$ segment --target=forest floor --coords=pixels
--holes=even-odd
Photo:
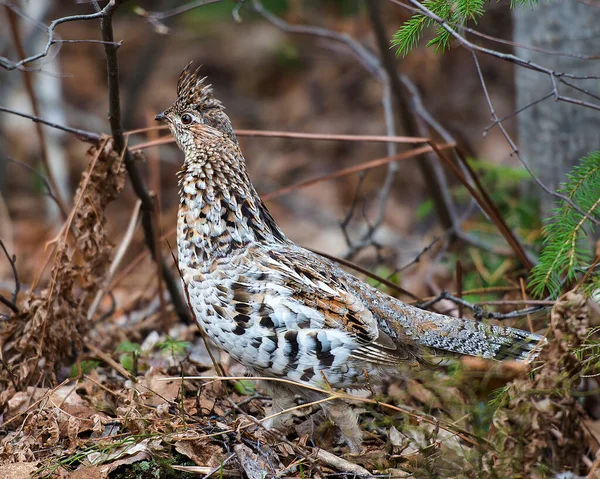
[[[0,478],[23,479],[31,477],[108,478],[246,477],[335,478],[370,477],[403,478],[536,478],[599,477],[600,407],[597,378],[587,373],[596,366],[586,363],[589,330],[600,325],[597,305],[572,292],[528,317],[502,320],[502,324],[545,332],[550,342],[530,368],[517,362],[495,363],[469,358],[449,360],[434,369],[413,371],[402,381],[381,384],[368,391],[324,391],[333,400],[346,401],[359,412],[365,450],[353,455],[316,405],[297,401],[293,426],[284,431],[266,430],[262,425],[271,402],[262,385],[223,352],[207,345],[196,324],[186,324],[172,305],[162,274],[144,240],[136,195],[108,136],[94,147],[67,135],[55,138],[65,151],[70,210],[61,218],[37,172],[39,154],[31,121],[2,124],[12,157],[29,166],[5,163],[0,200],[0,235],[7,252],[0,260],[0,292],[19,306],[0,325]],[[114,27],[127,38],[121,49],[125,128],[151,127],[153,116],[173,102],[177,74],[191,59],[200,58],[236,128],[358,135],[384,133],[380,87],[352,56],[295,40],[254,20],[237,26],[188,18],[175,36],[161,37],[136,27],[135,18],[124,16]],[[439,226],[416,162],[402,162],[374,244],[351,259],[390,281],[385,285],[372,277],[360,277],[407,302],[416,302],[399,291],[400,286],[426,301],[446,290],[478,306],[474,312],[510,313],[533,299],[523,292],[524,272],[489,221],[473,212],[470,196],[451,178],[450,192],[465,219],[461,227],[492,244],[491,252],[460,241],[449,242]],[[378,213],[375,205],[385,174],[382,168],[360,175],[324,179],[299,187],[298,179],[312,180],[387,154],[384,144],[240,137],[251,175],[259,192],[273,194],[267,205],[288,236],[300,244],[343,257],[349,247],[344,232],[357,241]],[[415,80],[433,114],[461,138],[499,209],[529,249],[539,248],[541,226],[535,203],[528,195],[529,187],[496,128],[483,141],[482,129],[489,121],[485,101],[468,56],[454,50],[440,58],[427,49],[405,60],[402,71]],[[60,51],[64,107],[71,125],[106,132],[106,79],[104,59],[96,44],[83,44]],[[172,147],[139,149],[135,159],[158,205],[154,217],[166,266],[177,277],[170,249],[176,244],[173,230],[177,205],[176,173],[182,159],[179,151]],[[513,110],[512,67],[481,60],[501,116]],[[366,36],[368,21],[333,17],[326,20],[338,30]],[[444,298],[432,307],[450,315],[474,315],[456,303]],[[150,130],[127,136],[131,148],[156,139],[161,132]],[[64,39],[89,38],[88,27],[73,23]],[[22,98],[22,87],[12,85],[6,97]],[[443,72],[444,88],[454,94],[440,94],[439,80]],[[504,23],[490,16],[490,29]],[[355,213],[345,225],[343,219],[349,210]]]

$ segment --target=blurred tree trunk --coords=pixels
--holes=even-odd
[[[520,152],[540,178],[549,188],[556,190],[567,174],[583,155],[600,148],[600,111],[560,101],[556,102],[550,98],[518,114],[518,131]],[[531,8],[516,7],[513,11],[514,27],[514,41],[520,44],[556,51],[589,55],[600,55],[600,8],[571,0],[557,0],[550,2],[541,0]],[[521,48],[515,48],[515,55],[559,72],[566,72],[578,75],[600,76],[600,60],[584,60],[565,56],[551,55]],[[517,66],[516,73],[517,108],[522,107],[552,92],[552,82],[548,76]],[[566,96],[598,104],[597,100],[568,86],[559,84],[560,94]],[[566,80],[597,95],[600,91],[599,80]],[[548,216],[550,208],[554,207],[554,198],[539,189],[543,215]]]

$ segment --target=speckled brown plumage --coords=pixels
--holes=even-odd
[[[333,263],[295,244],[286,238],[257,194],[247,174],[244,158],[223,106],[213,95],[210,85],[188,66],[180,76],[175,104],[156,117],[166,122],[186,157],[179,174],[180,202],[177,231],[179,264],[195,314],[202,328],[214,342],[256,374],[282,378],[321,387],[327,384],[336,388],[363,387],[384,377],[397,375],[400,364],[424,362],[426,353],[445,351],[494,359],[532,360],[544,338],[521,330],[445,316],[414,308],[384,294],[343,270]],[[360,434],[355,420],[330,407],[325,412],[335,417],[350,445],[356,449],[360,443]],[[290,389],[277,387],[273,404],[283,408]]]

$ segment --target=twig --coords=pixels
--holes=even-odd
[[[162,20],[181,14],[201,6],[219,2],[221,0],[195,0],[188,3],[164,12],[149,12],[140,7],[135,8],[135,12],[147,20],[147,22],[153,25],[157,33],[166,34],[171,30],[167,26],[162,23]]]
[[[163,257],[155,254],[157,250],[154,239],[153,217],[154,213],[154,201],[146,187],[130,150],[126,147],[121,120],[119,84],[119,69],[117,55],[117,48],[113,45],[114,41],[112,18],[117,7],[127,0],[111,0],[104,9],[101,18],[102,39],[107,42],[104,46],[106,55],[109,93],[109,119],[115,150],[119,153],[123,152],[125,165],[134,190],[141,202],[142,219],[145,241],[155,260],[162,262],[162,274],[176,312],[181,321],[190,325],[191,319],[188,308],[181,294],[178,283],[165,261]]]
[[[5,254],[8,260],[12,270],[15,284],[15,287],[12,294],[11,301],[14,304],[16,304],[21,287],[16,266],[16,255],[10,256],[2,240],[0,238],[0,246]]]
[[[382,99],[387,133],[388,137],[395,136],[395,127],[392,100],[393,86],[390,79],[390,74],[386,70],[377,56],[355,39],[346,34],[335,32],[324,28],[307,25],[293,25],[274,15],[269,11],[265,9],[260,0],[253,0],[252,4],[254,9],[271,23],[283,31],[291,33],[310,35],[331,40],[346,46],[371,75],[380,80],[383,86]],[[346,229],[354,210],[350,210],[340,225],[348,244],[349,250],[344,256],[351,257],[364,247],[375,244],[374,235],[383,222],[387,202],[396,174],[398,166],[394,163],[390,163],[382,186],[379,192],[377,213],[375,221],[368,225],[368,229],[362,237],[356,244],[352,243]],[[388,141],[388,156],[393,157],[396,151],[395,146],[392,142]],[[434,176],[424,171],[424,176],[427,182],[433,181]],[[422,161],[418,165],[422,168]],[[414,131],[407,130],[410,134]],[[433,199],[437,201],[437,196]]]
[[[154,234],[155,257],[162,257],[162,252],[160,239],[161,235],[161,212],[160,207],[161,203],[160,196],[160,168],[159,159],[156,151],[150,151],[148,161],[150,169],[150,178],[149,183],[152,190],[151,195],[153,196],[154,210],[154,226],[153,230]],[[156,261],[157,283],[157,287],[160,303],[161,319],[163,331],[168,332],[170,325],[170,318],[166,311],[166,306],[163,294],[163,280],[162,261]],[[157,131],[150,131],[148,137],[151,139],[156,138]],[[154,115],[148,115],[148,122],[154,119]]]
[[[595,460],[590,469],[588,474],[587,474],[585,479],[593,479],[598,477],[597,471],[600,466],[600,456],[598,456]]]
[[[88,343],[87,348],[96,356],[101,360],[111,367],[125,378],[129,378],[132,382],[137,383],[137,378],[123,367],[121,364],[112,359],[112,358],[109,354],[105,353],[95,346],[95,345]]]
[[[1,294],[0,295],[0,303],[4,304],[6,306],[10,309],[16,314],[18,314],[19,310],[15,304],[11,301],[6,298]]]
[[[55,35],[55,30],[58,25],[69,22],[103,18],[107,11],[115,7],[115,0],[111,0],[104,9],[97,11],[96,13],[84,15],[77,15],[62,17],[51,22],[49,26],[45,29],[48,36],[48,40],[42,52],[30,56],[16,61],[12,61],[4,57],[0,57],[0,66],[8,70],[13,70],[17,69],[23,71],[27,70],[24,65],[47,56],[52,45],[56,44]],[[18,14],[20,11],[15,4],[2,1],[10,10]],[[119,0],[120,4],[124,0]]]
[[[6,160],[20,166],[26,169],[36,176],[36,177],[42,181],[46,189],[46,195],[54,201],[59,205],[58,200],[54,194],[51,186],[45,176],[41,174],[35,169],[29,165],[23,162],[14,159],[10,157]]]
[[[214,473],[222,471],[223,466],[229,462],[234,456],[235,458],[235,453],[233,453],[221,462],[219,466],[217,466],[209,471],[202,479],[209,479]]]
[[[551,301],[521,301],[517,300],[513,301],[490,301],[486,303],[474,304],[449,293],[444,291],[437,296],[429,300],[422,303],[418,303],[416,306],[422,309],[426,309],[438,302],[444,300],[449,300],[472,311],[477,319],[483,318],[488,319],[505,319],[523,316],[540,311],[555,303]],[[497,305],[522,304],[524,303],[531,304],[535,304],[535,306],[507,313],[498,313],[486,311],[480,304],[493,304]]]
[[[417,301],[421,301],[418,296],[415,295],[409,291],[394,283],[362,267],[346,259],[336,257],[320,251],[309,249],[313,252],[330,260],[348,267],[364,274],[369,277],[378,281],[388,287],[412,298]]]
[[[34,122],[39,123],[70,133],[74,134],[83,141],[97,144],[102,140],[102,136],[96,133],[84,130],[69,127],[52,122],[39,117],[39,116],[32,115],[14,110],[6,107],[0,106],[0,112],[10,113],[11,114],[29,119]]]
[[[42,160],[49,182],[52,187],[53,193],[64,221],[67,217],[67,206],[62,196],[61,191],[55,178],[49,159],[45,135],[40,123],[36,121],[35,127],[38,138]],[[16,15],[12,9],[6,6],[7,14],[15,48],[20,58],[25,55]],[[26,92],[29,98],[34,116],[39,116],[39,107],[31,78],[31,73],[24,71],[23,73]]]
[[[7,299],[0,293],[0,302],[12,310],[15,314],[19,314],[19,310],[16,304],[18,294],[20,290],[20,284],[15,264],[16,262],[16,255],[10,256],[2,240],[0,238],[0,246],[2,249],[11,266],[13,273],[15,284],[15,288],[12,294],[11,300]]]
[[[321,461],[339,471],[356,475],[363,477],[375,477],[370,472],[361,466],[350,462],[329,452],[322,449],[316,449],[316,457]]]
[[[534,106],[554,96],[554,92],[552,91],[546,95],[536,100],[530,102],[526,105],[515,110],[509,114],[503,117],[493,121],[492,123],[485,127],[483,131],[485,136],[488,132],[490,130],[494,127],[503,122],[515,116],[529,108]]]
[[[556,51],[519,43],[503,39],[483,33],[471,28],[461,25],[460,27],[463,31],[497,43],[499,43],[526,50],[528,50],[555,56],[560,56],[580,59],[583,60],[600,60],[600,55],[588,55],[577,53]]]
[[[125,253],[133,238],[139,217],[141,202],[138,200],[135,205],[131,217],[124,235],[112,261],[105,279],[105,285],[109,285]],[[108,288],[106,286],[98,290],[97,294],[88,311],[87,317],[90,321],[93,317],[99,304]]]
[[[526,300],[527,297],[526,292],[526,286],[523,277],[519,277],[519,283],[521,291],[522,299]],[[527,322],[530,332],[534,333],[534,330],[531,316],[529,313],[527,316]]]
[[[235,130],[236,135],[242,137],[258,137],[279,138],[332,141],[365,142],[406,143],[409,144],[426,143],[430,138],[418,137],[390,136],[392,137],[372,135],[315,134],[307,133],[276,131],[246,130]],[[131,152],[172,143],[175,143],[174,137],[170,136],[147,142],[130,147]],[[143,131],[147,131],[150,129],[137,129],[127,134],[138,133]]]
[[[586,214],[566,196],[550,189],[538,178],[518,152],[518,148],[501,123],[495,111],[487,90],[475,51],[502,59],[522,67],[548,75],[552,82],[555,99],[590,107],[588,103],[562,96],[557,92],[556,80],[564,77],[575,79],[598,79],[594,76],[582,76],[574,75],[563,72],[557,72],[511,54],[506,54],[476,45],[469,41],[461,35],[446,21],[416,0],[407,0],[415,7],[411,7],[398,0],[389,0],[395,4],[411,11],[416,10],[435,21],[472,54],[490,111],[494,120],[499,126],[512,151],[535,181],[546,193],[564,201],[584,216]],[[600,221],[594,218],[589,219],[600,227]],[[594,108],[600,109],[600,106],[593,105]]]
[[[434,151],[430,146],[425,146],[397,154],[395,156],[376,159],[353,166],[339,170],[335,172],[306,180],[281,188],[273,192],[262,195],[263,200],[267,201],[284,195],[297,190],[325,181],[338,178],[352,174],[361,172],[382,166],[391,163],[409,159],[427,152]],[[455,144],[446,144],[438,146],[442,150],[454,148]]]
[[[381,63],[389,78],[390,87],[398,106],[398,110],[405,132],[412,135],[419,134],[419,125],[412,113],[412,109],[407,96],[407,90],[403,85],[397,69],[396,60],[389,46],[389,40],[382,17],[380,0],[367,0],[366,4],[369,16],[381,57]],[[434,203],[436,213],[441,225],[445,229],[452,228],[456,222],[456,213],[444,174],[436,163],[440,163],[433,155],[425,155],[417,162],[427,186],[427,190]],[[408,95],[413,93],[408,89]]]

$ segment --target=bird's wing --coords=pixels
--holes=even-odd
[[[263,304],[261,322],[272,325],[277,330],[282,331],[294,329],[326,330],[343,332],[354,341],[350,357],[374,363],[393,364],[420,357],[420,350],[415,341],[406,337],[401,339],[394,330],[394,339],[379,328],[377,320],[361,297],[345,284],[343,271],[315,254],[289,243],[269,249],[262,245],[250,248],[246,260],[255,271],[241,282],[251,284],[259,278],[264,287],[252,293],[238,294],[240,312],[259,301]]]

